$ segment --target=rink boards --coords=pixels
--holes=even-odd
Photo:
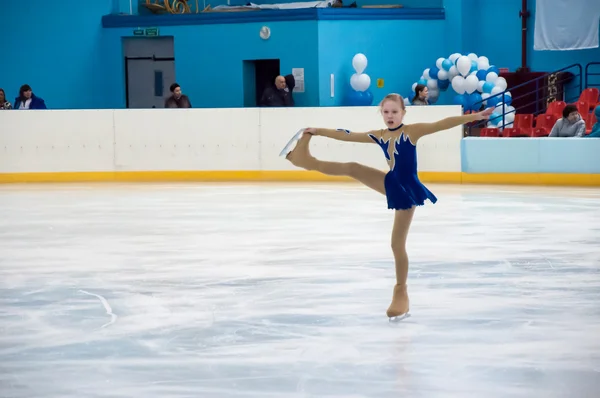
[[[377,107],[323,108],[278,108],[106,110],[60,110],[17,112],[0,112],[0,182],[165,181],[344,181],[348,179],[299,170],[278,155],[289,138],[300,128],[313,126],[361,131],[384,128]],[[600,185],[600,167],[593,157],[600,151],[600,139],[513,139],[471,138],[463,140],[462,127],[457,127],[424,138],[418,142],[419,172],[424,182]],[[378,146],[337,141],[316,136],[311,143],[311,151],[318,158],[334,161],[357,161],[386,171],[387,167],[383,154]],[[462,114],[459,106],[408,107],[405,123],[430,122]]]

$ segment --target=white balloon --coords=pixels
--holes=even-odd
[[[505,116],[505,120],[507,124],[514,122],[515,116],[515,114],[513,113],[507,113]]]
[[[412,91],[415,92],[416,86],[419,84],[415,82],[412,86]]]
[[[500,87],[503,91],[507,89],[507,83],[505,78],[503,77],[498,77],[495,82],[495,85],[496,87]]]
[[[436,62],[436,67],[441,70],[442,70],[442,64],[445,59],[446,58],[438,58]]]
[[[429,76],[430,68],[426,68],[428,69],[425,69],[423,73],[423,77],[427,80],[431,79],[430,74]]]
[[[470,59],[466,56],[462,56],[457,60],[456,65],[458,70],[462,76],[467,76],[470,72],[470,71],[472,64]]]
[[[442,69],[440,69],[440,71],[438,73],[438,80],[448,80],[449,74],[450,73]]]
[[[504,105],[504,103],[503,102],[499,102],[496,106],[497,109],[501,112],[503,112],[502,108]]]
[[[357,73],[359,75],[363,73],[366,68],[368,63],[367,59],[365,55],[361,53],[357,53],[353,58],[352,63],[353,67]]]
[[[470,53],[469,55],[468,53],[468,58],[473,61],[478,61],[478,56],[474,53]]]
[[[506,112],[511,112],[509,113],[515,114],[516,109],[512,106],[508,106],[506,109]]]
[[[410,106],[411,104],[409,99],[408,98],[404,98],[404,102],[405,106]]]
[[[448,72],[449,76],[449,80],[453,80],[453,78],[459,75],[459,73],[457,68],[454,64],[454,66],[452,66]]]
[[[464,85],[465,89],[468,94],[471,94],[476,91],[479,83],[479,81],[476,76],[472,75],[470,75],[465,79],[465,83]]]
[[[488,93],[483,93],[481,94],[482,98],[482,101],[485,107],[486,105],[487,107],[487,100],[490,96],[490,94]]]
[[[451,83],[453,90],[458,94],[464,94],[466,90],[465,87],[465,79],[461,76],[456,76],[452,79]]]
[[[478,86],[477,88],[478,92],[483,93],[483,86],[485,83],[485,81],[480,81],[478,82]],[[414,89],[413,90],[414,92]]]
[[[438,84],[437,80],[433,79],[431,79],[427,81],[427,86],[429,90],[437,89],[438,88]]]
[[[489,69],[490,65],[489,61],[487,57],[482,56],[481,58],[480,56],[477,62],[478,64],[478,70],[485,70]]]
[[[492,96],[499,94],[505,90],[500,89],[500,88],[496,86],[492,89],[491,93],[491,97]]]
[[[457,59],[458,59],[462,56],[461,55],[460,53],[455,53],[451,55],[450,55],[449,59],[454,63],[456,63]]]
[[[499,78],[498,77],[497,73],[493,72],[491,72],[487,74],[486,79],[487,82],[494,83],[495,85],[495,81]]]
[[[359,84],[358,77],[359,79],[359,74],[356,73],[352,75],[350,81],[351,87],[356,91],[360,91],[359,88]]]
[[[358,87],[357,91],[363,92],[367,90],[369,87],[371,83],[371,79],[370,79],[369,75],[363,73],[363,74],[358,75]]]
[[[435,88],[434,89],[430,89],[428,92],[428,97],[435,100],[436,99],[438,98],[440,93],[439,89]]]

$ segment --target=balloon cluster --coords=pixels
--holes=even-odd
[[[369,75],[363,73],[367,67],[368,61],[365,55],[361,53],[357,53],[352,60],[352,65],[356,73],[351,76],[350,83],[353,90],[348,95],[347,101],[349,106],[370,106],[373,101],[373,96],[369,89],[371,82]]]
[[[434,67],[426,69],[418,82],[413,84],[412,89],[414,95],[417,84],[427,85],[429,94],[429,104],[435,104],[438,100],[440,91],[446,91],[450,85],[457,94],[454,98],[454,104],[463,106],[464,111],[478,111],[482,106],[489,107],[494,107],[499,110],[493,114],[490,120],[494,127],[502,123],[502,113],[512,112],[504,115],[504,123],[514,121],[514,108],[510,106],[512,102],[512,95],[507,90],[507,82],[503,77],[499,77],[499,69],[495,66],[490,66],[489,59],[484,56],[478,56],[473,53],[466,55],[455,53],[446,58],[438,58]],[[503,108],[499,109],[500,104]]]

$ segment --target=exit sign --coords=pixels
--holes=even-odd
[[[155,37],[159,36],[159,28],[154,27],[156,28],[147,28],[143,29],[141,28],[137,28],[133,30],[133,35],[136,36],[142,36]]]
[[[145,35],[148,36],[159,36],[159,29],[157,28],[146,28],[145,31]]]

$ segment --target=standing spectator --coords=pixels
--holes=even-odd
[[[284,77],[280,75],[276,77],[274,86],[270,86],[265,89],[261,98],[260,103],[261,106],[272,107],[292,107],[295,105],[292,92],[295,86],[295,77],[291,74]]]
[[[192,108],[192,105],[187,95],[182,94],[181,88],[178,83],[174,83],[170,86],[170,90],[172,95],[168,97],[165,101],[165,108]]]
[[[584,137],[586,128],[585,122],[578,113],[578,108],[574,105],[567,105],[563,110],[561,119],[557,120],[548,137]]]
[[[22,110],[32,110],[47,109],[45,102],[41,97],[37,97],[32,91],[31,87],[26,84],[20,87],[19,96],[15,100],[14,108]]]
[[[6,100],[5,92],[1,87],[0,90],[0,110],[5,110],[12,109],[12,106],[10,102]]]
[[[412,100],[412,105],[429,105],[428,100],[428,87],[422,84],[418,84],[415,88],[415,95],[413,99]]]

